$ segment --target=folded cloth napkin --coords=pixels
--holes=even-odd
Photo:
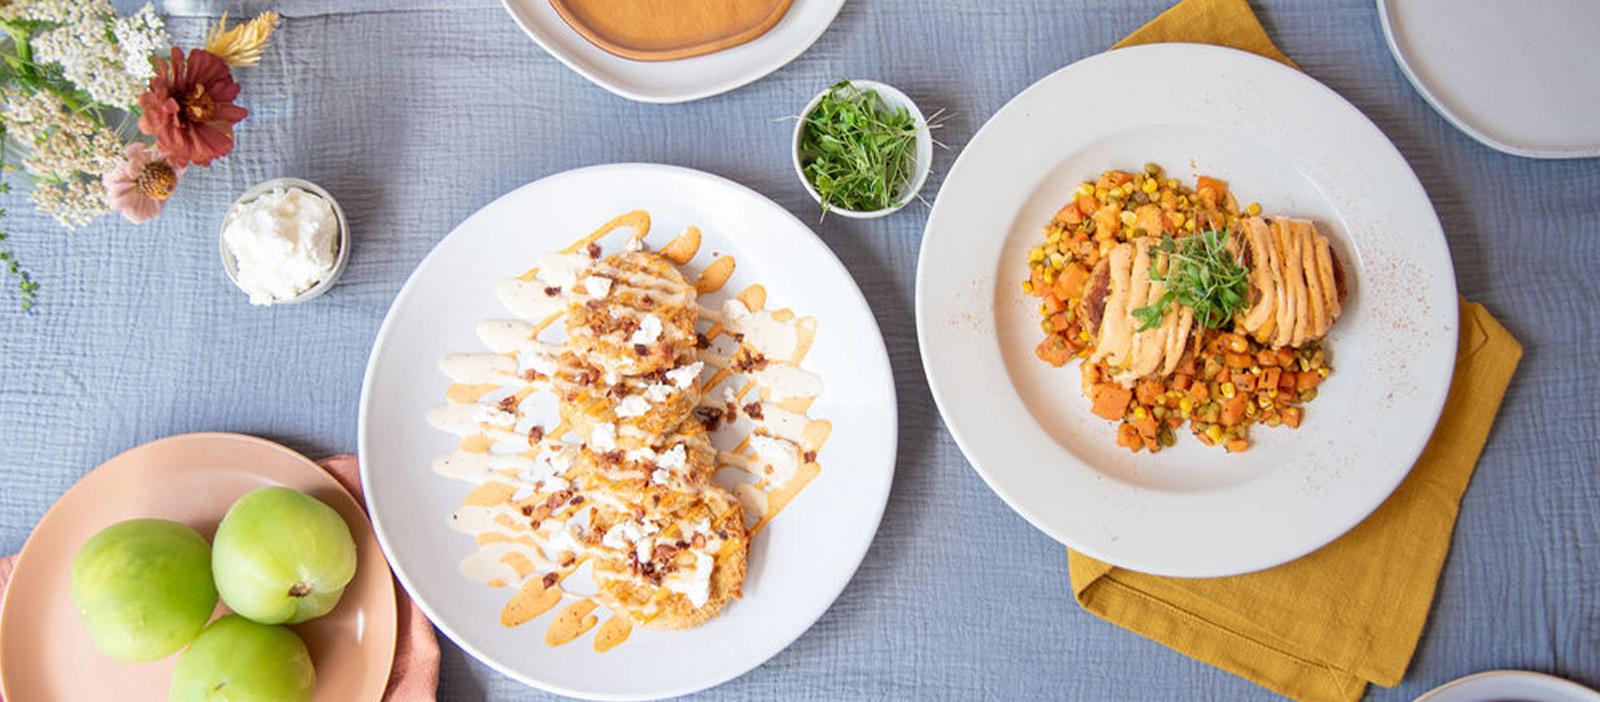
[[[383,702],[430,702],[435,699],[439,673],[440,652],[431,623],[397,584],[396,588],[398,627],[395,656]],[[331,457],[317,462],[345,487],[359,502],[363,499],[355,455],[346,454]],[[16,554],[0,558],[0,592],[9,581],[16,561]]]
[[[1225,578],[1183,579],[1152,576],[1113,566],[1069,550],[1069,574],[1075,597],[1084,609],[1191,657],[1223,669],[1291,698],[1343,702],[1360,698],[1368,682],[1390,687],[1401,681],[1422,631],[1449,546],[1460,503],[1507,386],[1522,354],[1521,345],[1479,304],[1462,301],[1457,361],[1449,396],[1431,440],[1413,470],[1384,504],[1349,533],[1306,557],[1266,571]],[[1185,0],[1115,46],[1164,41],[1211,43],[1247,50],[1294,65],[1276,49],[1244,0]]]

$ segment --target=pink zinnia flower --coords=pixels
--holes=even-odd
[[[180,165],[176,166],[156,148],[136,142],[126,146],[124,162],[102,176],[102,183],[106,191],[109,206],[135,224],[146,222],[159,215],[187,167]]]
[[[157,145],[172,163],[180,165],[196,164],[204,167],[233,149],[233,125],[248,115],[247,110],[233,103],[239,92],[228,65],[220,58],[202,49],[191,49],[186,61],[180,49],[172,47],[170,61],[156,59],[157,74],[151,81],[150,90],[139,98],[142,113],[138,125],[141,132],[157,137]]]

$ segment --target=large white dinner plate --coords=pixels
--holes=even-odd
[[[952,434],[982,478],[1016,511],[1051,536],[1093,557],[1143,572],[1193,577],[1235,574],[1277,565],[1312,551],[1351,528],[1382,502],[1408,472],[1432,431],[1447,393],[1457,340],[1458,309],[1452,265],[1437,217],[1412,171],[1377,127],[1325,86],[1281,64],[1239,51],[1203,45],[1162,44],[1111,51],[1068,66],[1026,89],[989,120],[951,168],[929,219],[920,255],[915,302],[920,346],[933,394]],[[1298,430],[1257,428],[1249,452],[1228,455],[1180,431],[1176,448],[1135,455],[1114,444],[1114,425],[1093,416],[1080,391],[1077,364],[1053,369],[1032,355],[1040,336],[1035,299],[1022,295],[1026,252],[1041,241],[1039,231],[1080,182],[1110,168],[1137,169],[1147,162],[1163,163],[1176,178],[1203,172],[1227,180],[1242,202],[1259,201],[1268,212],[1311,218],[1332,241],[1352,279],[1350,299],[1326,343],[1335,369]],[[1177,66],[1186,79],[1167,80]]]
[[[1583,158],[1600,156],[1600,43],[1594,40],[1595,29],[1600,26],[1600,2],[1590,0],[1377,0],[1378,12],[1390,49],[1403,73],[1424,99],[1451,123],[1477,141],[1502,152],[1533,158]]]
[[[619,164],[579,169],[547,177],[510,192],[464,221],[425,258],[398,294],[376,338],[364,382],[359,430],[362,476],[375,529],[398,578],[433,622],[465,650],[508,676],[548,691],[594,699],[644,699],[680,695],[709,687],[746,672],[780,651],[816,621],[847,584],[871,543],[888,497],[896,454],[896,408],[891,372],[881,335],[867,304],[843,265],[808,228],[778,205],[747,188],[716,176],[687,169],[649,164]],[[471,538],[447,528],[447,520],[470,486],[432,473],[430,463],[456,446],[456,438],[431,428],[423,415],[442,401],[447,381],[436,367],[441,354],[480,348],[473,329],[479,320],[506,316],[494,292],[496,282],[530,268],[541,254],[563,247],[620,213],[642,208],[652,213],[652,242],[658,247],[691,223],[703,230],[702,254],[690,266],[704,265],[714,252],[734,255],[738,266],[725,291],[737,291],[756,281],[767,287],[770,308],[789,307],[818,319],[818,335],[804,366],[822,377],[825,386],[810,415],[831,420],[834,430],[818,457],[823,471],[754,541],[743,598],[704,626],[676,633],[636,629],[625,643],[600,655],[586,638],[558,648],[542,641],[551,614],[512,630],[498,624],[499,612],[512,593],[488,588],[460,574],[457,563],[476,549]]]
[[[610,54],[592,43],[567,24],[548,0],[502,0],[503,5],[521,28],[546,51],[584,77],[611,92],[631,100],[656,103],[674,103],[696,100],[733,90],[769,74],[798,57],[822,35],[842,7],[844,0],[794,0],[783,18],[767,32],[750,42],[706,55],[671,61],[637,61]]]

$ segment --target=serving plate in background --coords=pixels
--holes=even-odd
[[[505,8],[527,35],[553,56],[584,77],[615,94],[638,102],[673,103],[695,100],[733,90],[773,72],[799,56],[823,34],[843,5],[844,0],[793,0],[780,20],[753,40],[709,54],[667,61],[638,61],[613,54],[595,44],[571,27],[549,0],[501,0]]]
[[[1449,389],[1459,320],[1453,268],[1440,225],[1426,194],[1400,154],[1373,124],[1331,90],[1296,70],[1251,54],[1208,45],[1161,44],[1110,51],[1061,69],[1025,90],[988,121],[952,166],[930,216],[920,253],[916,298],[919,341],[929,382],[947,426],[978,473],[1013,509],[1055,539],[1103,561],[1154,574],[1197,577],[1244,573],[1290,561],[1335,539],[1375,509],[1403,479],[1427,442]],[[1268,212],[1313,219],[1341,256],[1352,281],[1350,298],[1326,342],[1334,370],[1299,430],[1257,428],[1250,451],[1228,455],[1180,433],[1178,445],[1155,454],[1133,454],[1114,444],[1115,425],[1093,416],[1080,390],[1076,363],[1056,369],[1033,357],[1039,334],[1036,300],[1021,293],[1027,251],[1039,243],[1039,231],[1080,182],[1110,168],[1137,169],[1147,162],[1164,164],[1171,178],[1207,174],[1226,180],[1242,202],[1259,201]],[[1164,82],[1159,94],[1171,110],[1090,109],[1086,104],[1139,105],[1149,87],[1127,76],[1157,75],[1179,64],[1205,80]]]
[[[1542,0],[1530,3],[1513,0],[1377,0],[1378,13],[1388,45],[1402,72],[1423,98],[1450,123],[1489,148],[1518,156],[1553,159],[1600,157],[1600,42],[1594,41],[1594,29],[1600,26],[1600,4],[1591,0]]]

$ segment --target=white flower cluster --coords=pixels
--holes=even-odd
[[[78,178],[73,178],[59,183],[38,182],[30,193],[29,198],[39,210],[49,214],[64,227],[71,229],[85,225],[109,211],[105,190],[100,182]]]
[[[129,17],[118,17],[107,0],[66,0],[67,7],[57,7],[61,0],[37,0],[24,4],[37,6],[23,10],[48,15],[58,26],[40,33],[31,40],[36,60],[42,64],[59,63],[66,78],[89,94],[96,102],[117,107],[131,107],[147,88],[154,71],[149,55],[170,45],[163,23],[150,4]]]
[[[117,135],[86,117],[68,109],[58,96],[43,90],[30,94],[11,88],[2,88],[0,94],[5,104],[0,110],[0,122],[4,123],[7,135],[26,149],[22,167],[36,177],[37,183],[32,198],[37,206],[69,228],[78,226],[106,211],[107,205],[100,176],[116,167],[121,162],[123,143]]]

